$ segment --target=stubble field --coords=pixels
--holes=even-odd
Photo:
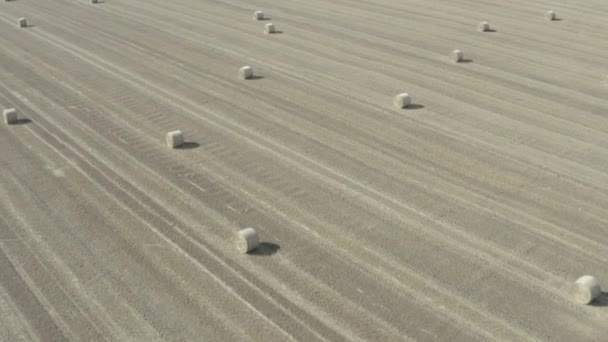
[[[590,273],[608,288],[608,39],[608,3],[603,0],[572,1],[420,0],[257,0],[107,0],[100,4],[69,0],[0,2],[0,108],[16,108],[25,120],[14,126],[0,125],[0,341],[535,341],[605,341],[608,334],[608,296],[586,306],[575,303],[568,293],[573,280]],[[237,254],[233,241],[235,233],[246,226],[257,229],[263,244],[250,255]],[[184,149],[170,149],[164,145],[164,133],[180,128],[188,140]],[[405,92],[412,96],[413,106],[399,110],[392,106],[393,95]],[[252,65],[258,78],[239,80],[238,68]],[[466,62],[453,63],[448,56],[454,48],[464,51]],[[489,21],[494,32],[476,32],[479,21]],[[260,9],[271,20],[253,21],[253,11]],[[262,28],[271,21],[279,32],[265,36]],[[556,10],[559,21],[544,20],[546,10]],[[30,27],[18,29],[17,18],[26,17]]]

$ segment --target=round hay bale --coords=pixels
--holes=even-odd
[[[166,144],[171,148],[177,148],[183,145],[184,143],[184,136],[181,130],[177,130],[169,132],[166,135]]]
[[[254,74],[252,67],[248,66],[245,66],[239,69],[239,77],[242,79],[249,79],[253,78]]]
[[[265,28],[264,33],[267,34],[272,34],[276,32],[275,25],[273,23],[269,23],[265,25]]]
[[[240,253],[245,254],[251,251],[259,246],[259,241],[257,233],[254,229],[249,227],[239,231],[237,235],[236,246],[237,249]]]
[[[478,31],[481,32],[488,32],[490,30],[490,26],[488,22],[482,22],[478,24]]]
[[[27,27],[27,22],[26,18],[19,18],[18,21],[18,26],[19,28],[23,28]]]
[[[556,13],[553,11],[547,11],[545,14],[545,19],[551,21],[556,20]]]
[[[584,304],[588,304],[596,298],[600,296],[601,292],[601,288],[598,281],[592,276],[586,275],[581,277],[575,282],[571,288],[571,294],[573,298],[577,303]]]
[[[18,115],[17,111],[13,108],[9,108],[11,109],[5,109],[3,112],[4,123],[8,125],[15,124],[18,122]]]
[[[260,21],[258,20],[263,20],[264,18],[264,13],[261,11],[255,11],[254,14],[254,19]]]
[[[451,56],[452,60],[457,63],[462,61],[464,57],[464,55],[462,51],[458,50],[454,50],[453,52],[452,50]]]
[[[411,97],[406,93],[402,93],[397,95],[394,97],[393,103],[396,108],[401,109],[408,107],[411,103]]]

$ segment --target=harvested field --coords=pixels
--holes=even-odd
[[[584,275],[593,275],[604,288],[608,287],[608,26],[606,0],[452,0],[285,0],[105,0],[94,5],[89,0],[19,0],[0,3],[0,110],[15,108],[20,115],[17,124],[0,126],[0,341],[605,341],[608,334],[608,296],[605,292],[589,305],[578,304],[571,296],[572,283]],[[248,254],[239,254],[234,237],[247,226],[259,233],[259,247]],[[166,148],[165,133],[181,129],[187,141],[178,149]],[[405,109],[394,108],[393,97],[406,91],[414,102]],[[252,65],[256,76],[245,82],[236,75],[243,65]],[[454,64],[449,52],[463,50],[465,60]],[[482,34],[476,27],[482,20],[491,23],[491,30]],[[263,34],[266,23],[276,24],[276,34]],[[257,10],[264,11],[264,21],[251,20]],[[28,27],[16,27],[19,17],[27,17]],[[554,22],[544,19],[550,9],[558,15]]]

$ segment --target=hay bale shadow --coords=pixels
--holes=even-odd
[[[596,307],[608,307],[608,292],[602,292],[600,296],[591,302],[590,305]]]
[[[410,104],[404,109],[409,110],[417,110],[425,108],[425,106],[420,104]]]
[[[280,250],[280,246],[276,244],[267,242],[261,242],[258,247],[248,253],[255,256],[270,256],[275,254]]]
[[[23,125],[28,124],[32,122],[33,121],[27,118],[21,118],[11,125]]]
[[[176,149],[186,150],[193,149],[200,147],[200,144],[195,142],[183,142],[185,143]]]

